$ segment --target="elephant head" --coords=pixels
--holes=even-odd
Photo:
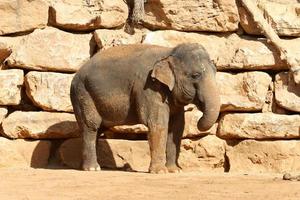
[[[157,62],[154,67],[151,76],[166,85],[171,92],[173,103],[178,106],[183,106],[193,102],[203,113],[203,117],[198,121],[198,130],[207,130],[214,124],[218,117],[220,109],[220,99],[216,81],[216,68],[211,61],[207,52],[201,45],[197,44],[186,43],[179,45],[172,50],[169,56]]]

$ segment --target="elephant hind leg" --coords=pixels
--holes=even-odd
[[[82,135],[82,169],[86,171],[97,171],[101,169],[97,161],[96,144],[97,146],[97,132],[101,125],[102,120],[94,104],[94,102],[89,93],[85,88],[83,84],[80,80],[73,80],[71,87],[71,99],[74,111],[78,125]]]

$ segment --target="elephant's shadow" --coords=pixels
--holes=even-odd
[[[66,139],[56,139],[48,140],[51,144],[50,151],[46,148],[42,141],[38,143],[33,152],[31,156],[30,166],[34,168],[60,169],[81,169],[82,161],[82,140],[79,133],[78,127],[76,122],[70,121],[64,121],[53,125],[48,128],[46,132],[50,134],[60,130],[62,126],[63,127],[73,128],[74,132],[76,132],[78,137]],[[100,132],[97,141],[97,152],[98,162],[103,169],[115,169],[127,171],[134,171],[129,163],[117,164],[116,160],[110,145],[105,138],[104,140]],[[41,163],[42,160],[45,160],[45,156],[49,156],[48,163],[49,164]],[[49,153],[45,152],[49,151]]]
[[[34,168],[61,169],[81,169],[82,161],[82,140],[79,133],[78,127],[76,122],[70,121],[64,121],[53,125],[48,128],[46,132],[50,134],[56,132],[61,131],[62,127],[69,129],[73,129],[74,131],[73,135],[78,136],[74,138],[64,139],[55,139],[49,140],[51,146],[49,155],[48,164],[45,164],[45,159],[42,159],[43,157],[48,155],[47,151],[49,151],[45,146],[44,142],[39,142],[32,153],[30,162],[30,166]],[[111,145],[114,145],[114,143],[110,144],[107,139],[104,138],[102,133],[99,132],[97,142],[97,154],[98,162],[102,169],[116,170],[129,171],[135,171],[131,165],[126,159],[122,158],[123,154],[122,149],[118,150],[121,152],[113,152]],[[144,148],[146,143],[143,143],[142,148]],[[123,152],[129,152],[126,148]],[[118,141],[122,142],[119,138]],[[147,150],[144,151],[148,154]],[[146,166],[148,163],[143,164]],[[41,160],[44,160],[42,164]],[[140,170],[145,171],[146,169]],[[116,141],[116,140],[110,139]]]
[[[82,139],[80,138],[74,138],[64,142],[60,145],[56,153],[56,154],[59,159],[60,163],[64,164],[64,167],[75,169],[81,169],[82,161]],[[106,140],[101,139],[97,139],[97,146],[96,150],[97,150],[98,163],[100,164],[101,168],[111,169],[115,169],[117,168],[117,164],[113,155],[113,153],[109,144]]]

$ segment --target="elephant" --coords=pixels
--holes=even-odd
[[[144,44],[123,45],[109,48],[98,52],[79,69],[72,80],[70,92],[71,100],[78,125],[82,133],[82,169],[88,171],[97,171],[101,169],[97,161],[96,149],[97,133],[117,125],[145,124],[149,130],[147,136],[150,149],[151,162],[149,168],[149,173],[174,173],[182,171],[178,161],[184,126],[184,106],[193,103],[204,113],[197,124],[199,130],[208,130],[218,118],[220,109],[220,98],[215,77],[216,69],[205,49],[200,44],[192,43],[182,43],[173,48]]]

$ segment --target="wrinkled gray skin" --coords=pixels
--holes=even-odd
[[[170,48],[148,45],[131,45],[115,47],[99,52],[88,61],[76,74],[71,85],[71,99],[77,121],[82,132],[83,142],[83,148],[82,152],[83,160],[82,166],[84,170],[101,170],[97,162],[96,149],[97,131],[117,125],[144,124],[149,128],[148,138],[151,156],[149,172],[154,173],[179,172],[181,168],[178,164],[179,149],[184,126],[184,106],[193,102],[204,114],[198,123],[198,130],[207,130],[214,124],[219,115],[220,101],[215,78],[216,69],[204,48],[197,44],[181,44],[174,48]]]

